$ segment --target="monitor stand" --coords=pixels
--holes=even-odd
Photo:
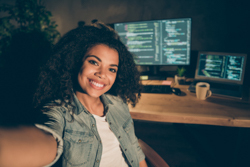
[[[160,72],[160,66],[148,66],[148,68],[149,70],[145,72],[142,72],[140,78],[142,80],[166,80],[167,78],[166,73],[164,76],[164,74]]]

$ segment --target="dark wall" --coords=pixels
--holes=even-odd
[[[220,51],[241,52],[245,53],[249,51],[246,39],[250,37],[248,33],[247,20],[250,15],[248,8],[248,4],[237,1],[219,0],[215,1],[207,0],[200,1],[200,0],[152,0],[93,0],[73,0],[75,1],[67,0],[44,0],[47,7],[52,13],[59,26],[58,29],[63,34],[69,30],[77,26],[77,22],[82,20],[88,23],[93,19],[97,19],[106,23],[110,23],[128,21],[133,21],[157,19],[191,17],[192,19],[192,50],[207,50]]]
[[[106,23],[111,23],[129,21],[133,21],[157,19],[178,18],[188,17],[192,18],[192,51],[193,61],[196,61],[197,51],[216,51],[225,52],[246,53],[250,56],[250,49],[248,39],[250,39],[249,29],[250,28],[248,24],[250,15],[249,2],[241,0],[236,1],[220,0],[215,1],[213,0],[43,0],[44,4],[52,13],[54,17],[52,18],[58,23],[58,30],[63,34],[77,26],[78,21],[84,21],[87,23],[94,19],[100,20]],[[248,58],[247,72],[246,75],[250,75],[250,58]],[[0,3],[5,2],[11,3],[15,0],[0,0]],[[196,63],[191,63],[192,65]]]
[[[199,51],[214,51],[225,52],[246,53],[250,56],[250,49],[248,40],[250,36],[248,32],[250,28],[247,22],[250,15],[249,4],[245,1],[238,1],[218,0],[216,1],[208,0],[140,0],[74,0],[74,1],[68,0],[44,0],[47,7],[52,13],[58,25],[58,30],[63,34],[69,30],[77,26],[77,21],[84,21],[89,24],[92,19],[97,19],[107,23],[147,20],[156,19],[177,18],[192,17],[192,60],[190,69],[191,69],[190,73],[194,73],[194,69],[197,53]],[[246,76],[250,74],[250,57],[248,59]],[[245,79],[250,83],[247,77]]]

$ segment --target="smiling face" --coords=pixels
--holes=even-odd
[[[105,45],[101,44],[100,44],[93,47],[88,51],[84,57],[84,61],[82,66],[78,75],[78,82],[80,87],[80,91],[76,91],[76,95],[78,96],[82,94],[86,94],[91,97],[99,97],[110,89],[114,83],[117,75],[119,60],[119,56],[117,51]]]

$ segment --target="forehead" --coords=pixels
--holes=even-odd
[[[114,48],[111,46],[104,44],[97,44],[89,48],[87,53],[91,51],[100,50],[108,50],[106,49],[110,50],[109,49],[116,51],[118,54],[118,51]]]
[[[85,57],[89,55],[93,55],[98,57],[102,59],[109,59],[111,61],[119,61],[119,55],[117,50],[111,47],[104,44],[100,44],[96,45],[90,48],[86,54]]]

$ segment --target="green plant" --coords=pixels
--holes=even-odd
[[[4,17],[0,18],[0,59],[3,59],[2,54],[4,49],[10,45],[11,40],[14,35],[21,32],[23,33],[42,32],[46,39],[53,45],[57,40],[60,36],[60,33],[56,29],[57,25],[56,25],[55,21],[51,21],[52,15],[50,11],[46,10],[45,6],[42,4],[42,0],[16,0],[14,5],[4,4],[0,5],[0,12],[4,13]]]
[[[182,77],[184,74],[186,70],[184,67],[180,67],[182,68],[178,67],[177,70],[177,75],[180,77]]]

